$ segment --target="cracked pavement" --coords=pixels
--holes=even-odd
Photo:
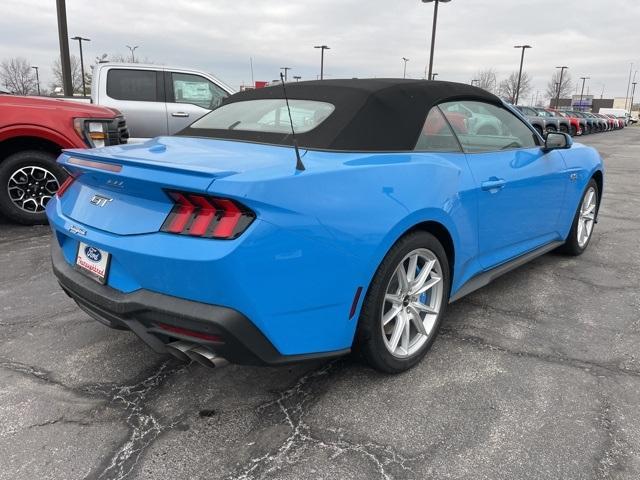
[[[58,287],[49,267],[48,227],[23,227],[0,222],[0,479],[154,479],[177,478],[240,479],[635,479],[640,478],[640,198],[640,127],[585,138],[584,143],[595,145],[604,156],[607,170],[600,220],[587,253],[576,259],[549,253],[450,306],[441,333],[425,360],[412,371],[396,376],[380,375],[350,357],[331,362],[272,368],[230,366],[214,370],[156,355],[129,332],[113,331],[88,318]]]

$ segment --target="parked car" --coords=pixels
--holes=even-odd
[[[614,129],[617,124],[614,120],[604,115],[599,113],[595,113],[596,116],[604,121],[606,125],[606,131],[609,131]]]
[[[621,118],[616,117],[614,114],[604,114],[608,117],[614,121],[615,128],[618,129],[623,129],[625,126],[624,120]]]
[[[219,105],[222,100],[235,91],[213,75],[201,71],[167,66],[117,63],[104,63],[94,66],[92,81],[92,103],[115,108],[122,112],[127,119],[132,142],[137,142],[158,136],[171,135],[181,130]]]
[[[108,108],[48,98],[0,95],[0,213],[14,221],[25,224],[39,224],[46,223],[45,206],[66,178],[66,173],[55,161],[64,148],[89,148],[126,143],[128,136],[126,122],[120,112]]]
[[[586,121],[586,133],[590,134],[598,132],[598,124],[596,120],[588,115],[584,112],[576,111],[572,111],[571,113],[578,116]]]
[[[52,267],[63,289],[91,316],[108,326],[131,329],[154,350],[212,365],[230,362],[272,365],[345,355],[354,345],[374,367],[387,372],[401,372],[420,362],[434,340],[448,304],[489,283],[494,278],[546,252],[559,248],[571,255],[579,255],[589,246],[603,189],[603,163],[596,149],[574,143],[567,133],[548,133],[545,141],[521,114],[488,92],[472,86],[441,81],[378,79],[295,82],[287,86],[289,101],[281,85],[238,93],[178,134],[136,145],[65,151],[58,160],[72,175],[46,208],[53,230]],[[487,134],[475,127],[477,114],[498,130]],[[444,129],[446,114],[464,115],[464,122]]]
[[[625,109],[617,108],[600,108],[598,113],[602,113],[606,115],[613,115],[613,117],[623,122],[623,127],[628,125],[630,116],[629,112]]]
[[[561,111],[550,108],[546,110],[556,115],[560,115],[559,116],[563,117],[569,121],[569,132],[571,136],[582,135],[583,131],[582,125],[579,118],[565,111]]]
[[[512,106],[517,109],[522,113],[542,137],[546,131],[546,119],[538,113],[536,109],[531,107],[523,106]]]
[[[571,133],[571,122],[568,118],[564,116],[559,114],[556,110],[550,109],[545,108],[544,111],[546,115],[550,115],[557,123],[557,131],[565,133]]]

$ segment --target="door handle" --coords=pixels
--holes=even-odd
[[[189,117],[189,113],[185,112],[174,112],[170,114],[174,117]]]
[[[481,183],[481,188],[486,191],[490,191],[494,193],[501,189],[506,185],[506,181],[504,179],[500,179],[495,177],[491,177],[490,179],[485,181]]]

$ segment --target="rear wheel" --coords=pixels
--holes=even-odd
[[[416,365],[425,355],[435,338],[449,298],[449,264],[443,247],[434,236],[426,232],[414,232],[400,239],[388,253],[376,272],[364,302],[358,325],[357,346],[365,358],[374,368],[387,373],[399,373]]]
[[[556,127],[552,125],[549,125],[546,127],[546,131],[549,132],[555,132],[557,131]]]
[[[561,125],[560,128],[560,132],[565,133],[569,133],[569,130],[567,126],[565,125]]]
[[[42,151],[32,150],[14,153],[0,162],[0,212],[8,218],[16,222],[29,225],[46,223],[45,207],[47,203],[55,194],[66,177],[65,171],[56,164],[56,155]]]
[[[565,243],[560,249],[565,253],[576,256],[582,254],[586,249],[590,241],[595,223],[595,219],[598,208],[599,197],[598,186],[594,179],[591,179],[584,192],[576,212],[569,235]]]

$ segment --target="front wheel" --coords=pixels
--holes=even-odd
[[[581,255],[586,249],[590,241],[595,223],[595,220],[598,209],[599,195],[597,183],[592,178],[586,188],[576,212],[569,235],[564,245],[560,247],[563,252],[575,256]]]
[[[388,373],[399,373],[416,365],[425,355],[435,338],[449,298],[449,264],[444,248],[434,236],[426,232],[414,232],[400,239],[387,254],[377,271],[365,298],[358,326],[356,345],[370,365],[379,370]]]
[[[56,162],[56,157],[53,153],[35,150],[14,153],[0,162],[0,212],[13,221],[27,225],[42,224],[46,223],[45,207],[47,203],[55,194],[66,177],[66,173]]]

